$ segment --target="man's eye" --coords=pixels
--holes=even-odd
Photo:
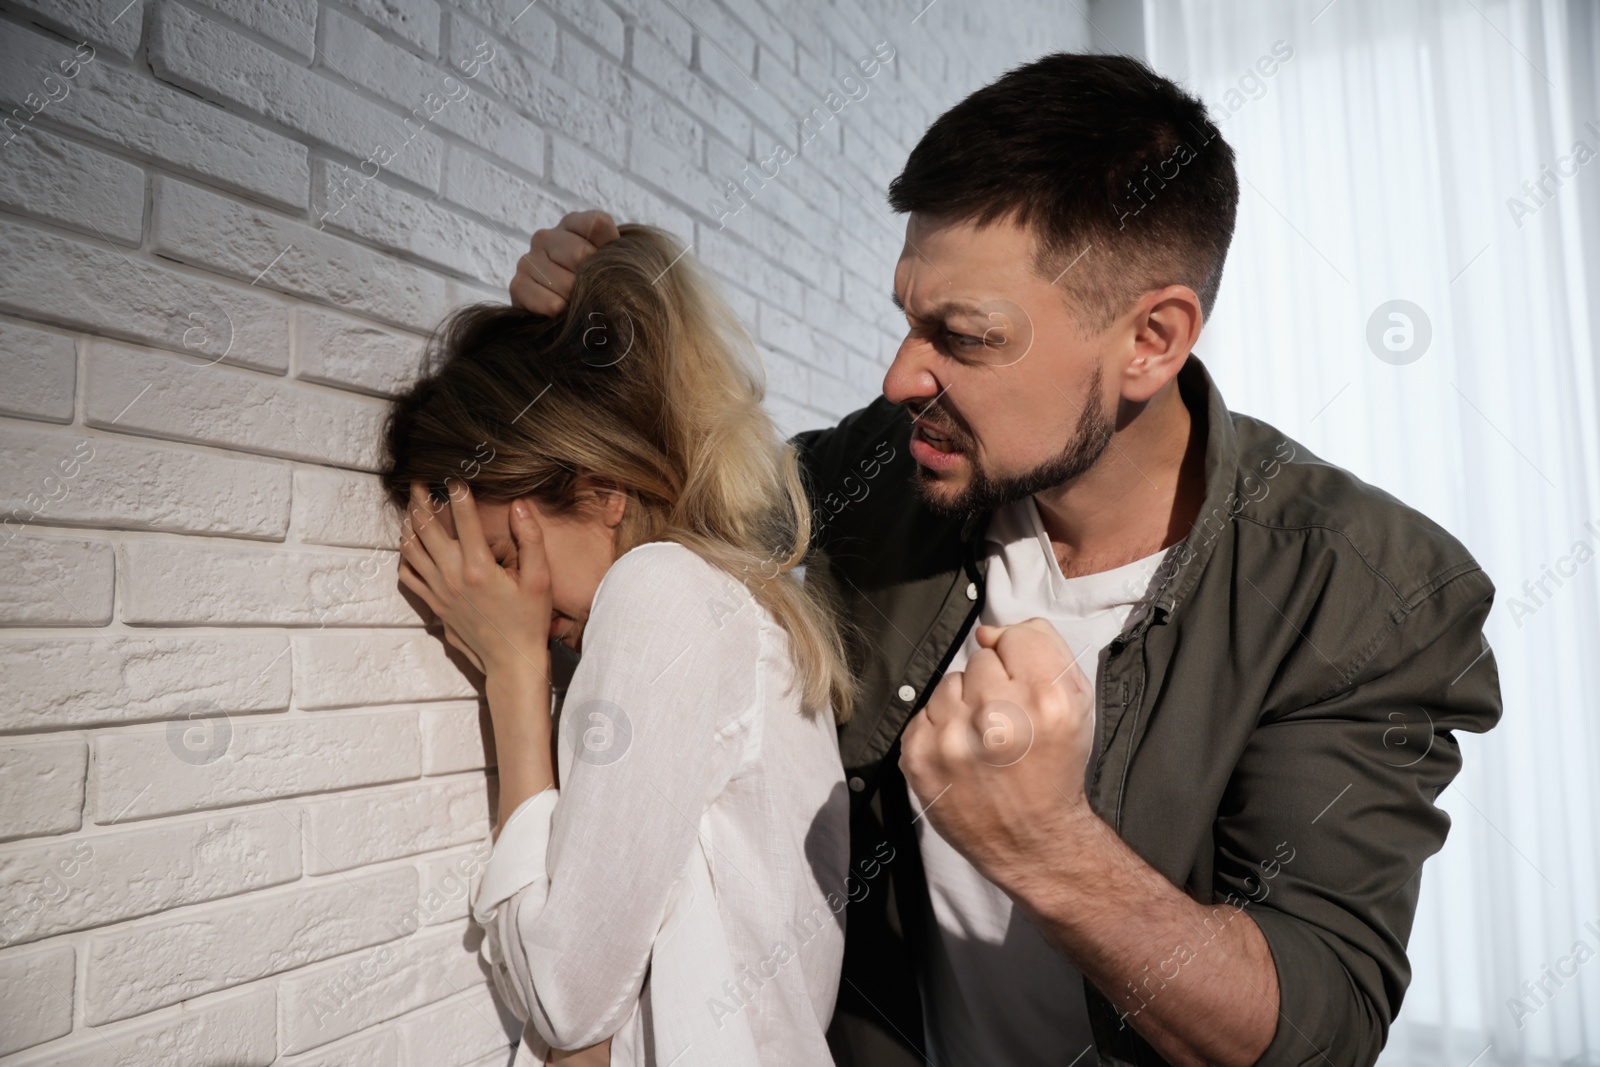
[[[946,329],[941,331],[946,344],[953,349],[963,351],[972,351],[984,346],[984,338],[958,333]]]

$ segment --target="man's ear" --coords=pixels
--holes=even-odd
[[[1133,318],[1130,354],[1123,370],[1124,386],[1122,394],[1126,400],[1137,402],[1148,400],[1178,374],[1198,338],[1203,322],[1203,313],[1197,295],[1188,286],[1172,285],[1147,294],[1140,302]]]

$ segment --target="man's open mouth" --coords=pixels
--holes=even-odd
[[[932,428],[923,422],[917,422],[916,427],[916,433],[924,441],[939,451],[948,453],[960,451],[955,438],[947,433],[942,433]]]
[[[951,433],[939,428],[934,428],[919,420],[914,425],[909,448],[912,457],[922,470],[941,475],[956,470],[967,462],[966,454],[961,442]]]

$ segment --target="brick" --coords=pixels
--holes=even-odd
[[[552,72],[552,62],[501,47],[490,62],[480,64],[473,85],[497,93],[511,107],[563,133],[611,161],[623,162],[628,132],[626,116],[610,108],[598,107],[581,89]],[[450,55],[451,63],[459,68],[471,61],[485,37],[480,29],[460,16],[452,13]],[[542,168],[526,168],[540,173]]]
[[[137,252],[124,253],[99,243],[87,243],[0,219],[0,307],[103,335],[125,338],[188,354],[196,360],[220,362],[279,372],[288,368],[288,307],[278,299],[248,287],[217,284],[158,264]]]
[[[170,636],[99,635],[50,637],[0,637],[0,665],[9,684],[5,702],[0,704],[0,731],[21,731],[100,724],[120,724],[191,715],[234,714],[285,709],[288,705],[290,668],[284,636],[273,634]]]
[[[440,639],[426,632],[400,633],[327,633],[293,636],[296,706],[308,709],[472,697],[478,693]]]
[[[509,1011],[499,1004],[490,987],[480,983],[463,989],[438,1003],[406,1015],[397,1024],[403,1067],[443,1067],[467,1062],[507,1048],[521,1035],[521,1025]]]
[[[0,202],[22,214],[44,219],[72,229],[137,246],[143,233],[144,173],[140,168],[100,151],[73,142],[35,127],[4,146],[4,168],[0,168]]]
[[[553,138],[552,179],[555,184],[571,192],[581,205],[599,207],[611,213],[619,221],[644,222],[664,227],[686,243],[693,237],[693,224],[689,216],[620,174],[614,169],[561,138]]]
[[[315,50],[314,38],[318,7],[317,0],[198,0],[201,4],[278,43],[305,59],[311,59]]]
[[[492,66],[498,56],[466,68],[476,72],[468,78],[462,68],[446,70],[385,41],[354,20],[329,9],[323,16],[324,61],[348,79],[390,101],[422,126],[446,130],[530,173],[543,171],[543,134],[535,124],[475,90],[483,68]]]
[[[680,13],[665,5],[649,0],[619,0],[617,5],[635,27],[635,48],[637,52],[639,30],[643,30],[654,36],[657,41],[665,46],[686,65],[691,60],[693,53],[694,28]]]
[[[373,476],[315,468],[300,468],[294,473],[294,509],[293,526],[302,542],[324,545],[396,549],[400,536],[401,514],[389,503],[377,479]]]
[[[771,304],[761,303],[758,322],[758,338],[763,345],[769,345],[809,363],[815,346],[809,326]]]
[[[719,0],[682,0],[679,6],[686,18],[691,20],[702,36],[700,44],[700,55],[703,64],[708,52],[748,72],[753,68],[756,40],[730,13],[724,3]]]
[[[309,174],[305,147],[191,95],[98,59],[81,64],[66,96],[48,106],[50,121],[101,138],[169,168],[198,175],[233,190],[281,205],[303,207]],[[41,34],[9,24],[0,36],[0,100],[8,110],[39,88],[45,75],[60,77],[61,65],[75,55],[73,47]],[[73,0],[86,8],[103,9],[112,7],[94,0]],[[132,19],[142,10],[137,3],[125,18]]]
[[[422,706],[420,712],[423,760],[422,773],[428,775],[442,775],[482,769],[492,763],[492,732],[486,710],[475,701],[466,703],[445,703]]]
[[[469,52],[481,43],[488,44],[498,53],[498,43],[491,39],[497,35],[526,52],[540,65],[546,68],[554,68],[557,56],[558,28],[543,4],[515,5],[505,3],[501,0],[459,0],[457,7],[477,21],[491,28],[495,32],[489,35],[477,29],[471,30],[452,22],[452,41],[467,41]]]
[[[347,959],[324,963],[279,980],[278,993],[281,1003],[280,1046],[285,1053],[299,1053],[438,1001],[462,989],[487,983],[476,955],[481,936],[463,923],[456,923],[371,949]]]
[[[266,1067],[275,1061],[275,995],[271,988],[260,987],[184,1005],[123,1026],[109,1027],[51,1044],[7,1063],[9,1067],[139,1067],[171,1067],[176,1064],[225,1064],[229,1067]]]
[[[44,23],[75,39],[82,39],[123,57],[131,57],[138,46],[143,18],[144,0],[119,0],[109,3],[98,0],[19,0],[20,6],[42,16]]]
[[[803,404],[807,403],[811,390],[809,368],[783,353],[762,351],[760,355],[766,372],[769,398],[774,400],[781,399]]]
[[[767,9],[771,5],[762,0],[718,0],[718,5],[752,34],[763,52],[763,62],[771,52],[789,68],[793,68],[795,47],[792,33],[798,21],[804,18],[800,11],[785,11],[785,19],[781,21],[773,16]]]
[[[7,1021],[0,1033],[0,1056],[68,1034],[72,1028],[75,969],[75,951],[70,945],[57,945],[49,948],[0,956],[0,1017]]]
[[[492,851],[492,846],[486,837],[467,849],[424,859],[419,862],[420,890],[415,910],[415,920],[420,925],[435,925],[465,918],[469,913],[474,880],[482,871]]]
[[[876,397],[877,390],[873,387],[865,387],[835,375],[812,371],[810,397],[812,406],[826,411],[851,410],[864,406]]]
[[[293,881],[301,876],[300,841],[293,811],[261,810],[252,812],[167,822],[153,828],[123,831],[56,843],[11,845],[0,848],[0,885],[6,886],[0,917],[0,946],[32,941],[68,931],[86,929]]]
[[[755,117],[757,127],[764,127],[767,133],[778,133],[785,128],[789,114],[754,78],[756,43],[752,37],[740,54],[718,47],[709,46],[708,38],[702,35],[698,55],[698,73],[717,93],[735,98],[745,110]]]
[[[391,158],[378,161],[384,168],[430,189],[436,189],[443,144],[434,133],[404,127],[400,115],[356,95],[335,71],[311,71],[186,8],[168,4],[157,10],[148,57],[156,75],[207,97],[228,100],[249,111],[300,132],[325,145],[365,158],[382,146]]]
[[[506,284],[527,244],[524,238],[511,238],[497,228],[472,220],[440,203],[427,201],[377,181],[366,183],[358,172],[336,165],[319,163],[313,200],[315,216],[328,228],[354,234],[391,250],[491,284]]]
[[[465,150],[453,149],[447,161],[443,185],[445,198],[474,213],[500,223],[515,235],[517,258],[525,251],[533,230],[550,226],[568,211],[568,206],[557,196]],[[498,281],[506,284],[515,268],[515,260],[502,265]]]
[[[343,387],[390,398],[404,389],[420,374],[424,339],[416,334],[403,333],[366,321],[304,304],[294,310],[294,376],[306,380]]]
[[[831,295],[838,293],[842,271],[833,257],[820,251],[805,236],[766,213],[746,212],[750,225],[751,241],[763,254],[800,279],[804,288],[814,288]],[[781,185],[771,184],[761,193],[778,198],[793,195]],[[798,286],[793,299],[780,302],[798,314],[803,303]],[[817,235],[824,240],[833,227],[819,220]],[[794,210],[782,213],[800,215],[797,200]]]
[[[301,1055],[279,1058],[274,1067],[393,1067],[400,1060],[395,1030],[389,1027],[378,1027]],[[507,1067],[507,1062],[498,1067]]]
[[[179,356],[95,340],[84,345],[85,421],[87,426],[370,470],[378,466],[381,430],[388,406],[375,399],[286,381]]]
[[[59,625],[102,626],[111,621],[114,583],[114,553],[109,542],[21,535],[7,543],[7,580],[0,588],[0,623],[18,625]]]
[[[715,132],[741,154],[751,151],[754,126],[750,116],[738,107],[735,97],[721,93],[688,67],[687,60],[651,35],[635,33],[633,44],[633,66],[645,78],[661,89],[663,93],[705,123],[707,129]],[[707,137],[708,144],[715,139]]]
[[[700,262],[715,275],[760,297],[762,301],[780,306],[798,306],[802,301],[802,286],[798,279],[770,262],[746,241],[730,231],[702,225],[698,232],[698,243],[695,253]]]
[[[849,314],[837,300],[814,288],[808,288],[804,291],[802,305],[805,321],[814,326],[817,331],[854,346],[859,347],[867,343],[871,330],[858,331],[853,323]]]
[[[76,350],[71,338],[13,321],[0,320],[0,379],[6,383],[0,395],[0,413],[53,422],[70,422],[73,414],[76,373]]]
[[[682,146],[690,155],[698,157],[703,143],[703,132],[698,122],[673,100],[633,73],[620,67],[610,58],[581,43],[569,34],[563,36],[560,62],[557,68],[558,74],[600,104],[608,106],[627,118],[632,129],[644,129],[670,143]]]
[[[173,917],[130,924],[89,938],[82,1010],[87,1024],[100,1025],[410,935],[415,927],[408,913],[417,893],[417,871],[404,867],[368,875],[339,877],[249,895],[230,902],[185,909]]]
[[[420,746],[415,712],[404,710],[305,718],[233,719],[224,725],[205,727],[192,751],[184,743],[180,719],[164,728],[131,730],[102,735],[94,741],[94,819],[101,824],[257,802],[261,800],[417,778],[420,771]],[[218,744],[215,731],[226,731]]]
[[[544,5],[560,20],[565,22],[590,42],[596,45],[616,61],[620,61],[624,55],[625,36],[623,19],[606,5],[589,3],[585,0],[545,0]]]
[[[242,207],[236,202],[178,181],[157,177],[152,180],[153,205],[150,241],[154,252],[247,280],[260,278],[259,285],[293,293],[422,332],[429,332],[444,315],[448,305],[442,278],[303,223],[269,213]]]
[[[635,131],[629,155],[629,169],[645,181],[662,190],[670,191],[672,196],[714,219],[720,214],[720,203],[723,199],[717,182],[686,155],[683,146],[669,145],[645,130]],[[710,205],[719,205],[719,210],[712,210]]]
[[[0,810],[5,814],[0,820],[0,841],[77,831],[82,823],[88,745],[80,738],[61,739],[0,746]],[[0,1008],[0,1017],[8,1014]]]
[[[8,542],[27,521],[283,539],[288,526],[291,470],[287,464],[243,459],[110,438],[0,424],[0,529],[0,546]]]
[[[416,45],[430,55],[438,55],[440,48],[441,13],[439,4],[433,0],[347,0],[347,4],[359,13],[400,37]]]
[[[304,805],[307,873],[323,874],[475,841],[489,833],[489,809],[484,778],[478,777],[389,786],[354,794],[307,801]]]

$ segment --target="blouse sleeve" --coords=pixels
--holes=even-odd
[[[677,543],[653,542],[628,551],[608,570],[595,596],[583,640],[585,649],[562,704],[562,788],[543,792],[520,805],[502,828],[474,899],[474,916],[487,932],[481,952],[507,1005],[555,1048],[579,1048],[609,1037],[625,1022],[641,989],[654,940],[700,832],[701,816],[741,765],[758,707],[759,608],[743,584]]]

